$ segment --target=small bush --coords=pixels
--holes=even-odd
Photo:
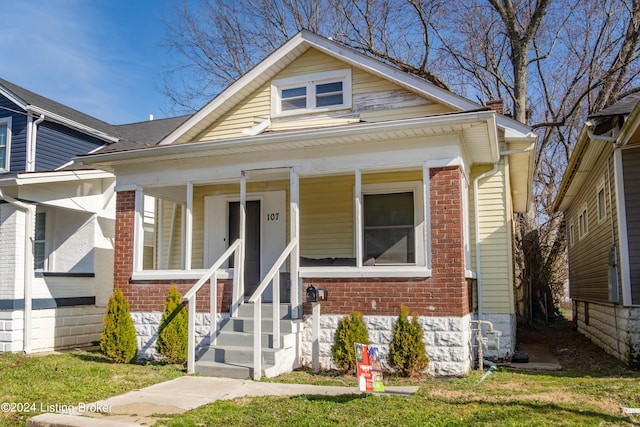
[[[188,330],[187,311],[181,302],[182,296],[173,284],[165,301],[164,310],[159,330],[159,334],[156,346],[158,351],[168,363],[185,364],[187,360]]]
[[[350,315],[342,318],[337,327],[334,339],[334,344],[331,349],[334,361],[345,373],[353,372],[356,367],[356,360],[354,343],[369,344],[368,332],[366,328],[362,314],[355,312]]]
[[[418,322],[415,313],[410,323],[408,319],[408,307],[403,305],[401,308],[401,313],[393,329],[393,339],[390,344],[389,359],[390,364],[401,376],[410,377],[419,376],[428,366],[429,360],[426,353],[426,349],[423,340],[423,331]]]
[[[120,289],[116,289],[110,298],[107,306],[107,310],[104,319],[104,330],[101,336],[100,347],[103,353],[117,363],[130,363],[135,360],[137,351],[136,333],[132,318],[129,313],[129,306],[128,302]]]

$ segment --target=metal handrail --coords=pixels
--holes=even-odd
[[[187,373],[194,373],[195,369],[195,328],[196,306],[196,294],[205,283],[210,280],[210,312],[211,316],[210,335],[210,344],[215,344],[215,340],[217,332],[217,271],[228,258],[241,247],[242,242],[241,239],[237,239],[213,264],[182,298],[183,301],[188,301],[188,342]],[[236,252],[236,259],[238,258]]]
[[[262,326],[261,303],[262,295],[266,289],[269,283],[273,281],[273,293],[272,297],[273,303],[273,348],[280,348],[280,278],[279,274],[280,269],[298,243],[298,239],[292,239],[249,299],[249,303],[254,303],[254,361],[253,380],[260,380],[262,373],[261,342]]]

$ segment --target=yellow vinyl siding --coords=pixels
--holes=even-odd
[[[301,256],[310,258],[341,257],[350,258],[354,256],[354,240],[353,227],[354,223],[353,206],[353,187],[355,182],[353,175],[315,178],[304,178],[300,180],[300,250]]]
[[[313,49],[309,49],[276,75],[272,80],[345,69],[350,69],[352,73],[352,96],[386,92],[403,92],[405,99],[413,97],[413,104],[405,105],[390,102],[382,108],[369,109],[365,108],[357,113],[362,120],[371,121],[391,120],[452,112],[450,108],[413,95],[391,82],[367,72],[353,67],[337,59]],[[243,129],[248,129],[271,117],[271,85],[269,81],[236,105],[196,137],[193,141],[206,141],[245,136],[242,132]],[[281,118],[273,125],[273,129],[307,129],[310,122],[292,116],[289,120]],[[332,118],[330,112],[317,115],[311,114],[307,116],[316,121],[311,126],[322,126],[341,125],[345,122]],[[358,106],[354,105],[352,111],[358,110]],[[412,105],[422,102],[423,105]],[[326,123],[321,119],[326,117]],[[337,113],[345,113],[344,110]]]
[[[507,166],[501,162],[497,173],[479,182],[478,208],[480,227],[479,231],[481,258],[482,298],[483,313],[513,313],[513,263],[511,251],[512,228],[511,219],[511,204],[506,181],[507,171]],[[474,203],[473,186],[470,185],[470,231],[472,260],[472,271],[476,269],[476,260]],[[488,166],[471,168],[471,180],[490,169]]]
[[[233,108],[207,129],[199,134],[194,140],[197,141],[208,141],[212,140],[245,136],[242,132],[243,129],[251,129],[254,125],[263,121],[270,117],[270,84],[265,84],[256,91]]]
[[[427,104],[429,105],[424,105],[409,107],[404,107],[392,109],[364,111],[359,115],[361,119],[366,122],[371,122],[389,120],[394,120],[408,118],[420,117],[432,115],[441,114],[452,112],[452,110],[441,104]]]
[[[361,178],[363,185],[372,184],[377,184],[398,182],[421,181],[422,179],[422,170],[418,171],[405,171],[399,172],[377,173],[363,173]]]
[[[182,232],[182,205],[165,200],[161,205],[163,208],[163,224],[161,224],[161,230],[163,243],[162,254],[163,258],[162,261],[163,269],[178,269],[182,268],[182,264],[181,260],[182,254],[183,237]],[[167,266],[167,255],[170,248],[169,264]],[[170,234],[173,226],[173,238]]]

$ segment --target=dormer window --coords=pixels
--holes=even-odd
[[[351,73],[349,69],[293,77],[272,81],[272,116],[284,116],[328,111],[342,109],[351,107]]]

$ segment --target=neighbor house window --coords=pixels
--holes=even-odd
[[[271,94],[272,102],[272,116],[282,116],[326,111],[351,107],[351,70],[339,70],[309,75],[292,77],[273,81]]]
[[[35,218],[35,227],[33,245],[34,268],[37,270],[46,270],[46,212],[37,212]]]
[[[578,220],[578,228],[579,238],[581,239],[585,237],[587,235],[588,231],[587,207],[585,205],[579,215]]]
[[[597,194],[596,192],[597,202],[598,222],[601,222],[605,220],[607,215],[606,206],[606,195],[605,190],[604,179],[602,179],[599,184],[597,188]]]
[[[574,245],[574,234],[575,234],[574,230],[574,226],[573,221],[569,226],[569,245],[570,247]]]
[[[9,171],[10,167],[10,162],[9,164],[10,156],[11,128],[12,120],[11,116],[6,118],[0,118],[0,172],[5,171]]]

